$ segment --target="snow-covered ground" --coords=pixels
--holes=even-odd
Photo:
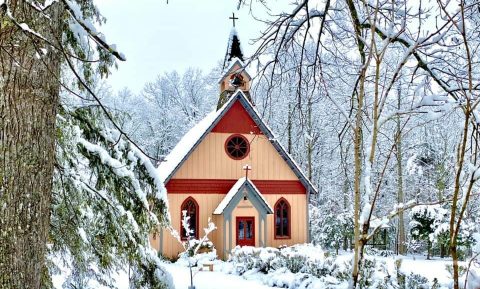
[[[194,285],[196,289],[241,289],[245,288],[254,289],[268,289],[279,287],[271,287],[267,285],[287,286],[281,288],[305,288],[298,285],[299,275],[305,273],[293,273],[286,268],[280,268],[266,274],[257,270],[252,269],[242,273],[241,275],[235,270],[238,265],[233,262],[226,262],[214,260],[214,272],[200,270],[196,267],[193,268],[194,272]],[[410,255],[408,256],[395,256],[389,257],[371,256],[378,262],[384,262],[390,274],[395,274],[395,261],[402,258],[402,263],[400,271],[407,276],[412,273],[426,277],[431,283],[435,278],[440,288],[452,288],[452,279],[451,274],[446,267],[451,265],[451,260],[447,258],[444,259],[436,258],[432,260],[426,260],[426,257],[421,255]],[[186,263],[181,260],[176,263],[164,263],[163,265],[166,270],[172,277],[175,289],[188,289],[190,282],[190,274]],[[336,282],[333,277],[325,279],[312,278],[309,284],[306,288],[323,288],[325,280],[334,282],[328,284],[338,284],[331,288],[342,288],[347,287],[345,282]],[[129,288],[128,273],[124,270],[112,276],[116,288],[123,289]],[[69,272],[67,270],[53,276],[54,287],[60,289],[65,281]],[[338,264],[351,261],[353,255],[348,252],[344,252],[335,258]],[[91,288],[106,288],[93,281],[88,283]],[[474,281],[470,284],[474,287],[467,286],[468,289],[477,288]],[[461,278],[462,288],[465,280]],[[466,265],[463,261],[459,265]]]
[[[220,271],[217,271],[222,268],[217,266],[213,272],[207,271],[198,271],[194,277],[194,285],[196,289],[246,289],[244,288],[253,289],[266,289],[275,288],[263,285],[257,280],[247,280],[240,276],[230,275]],[[187,289],[190,284],[189,268],[175,264],[165,264],[165,267],[172,276],[174,283],[175,289]]]

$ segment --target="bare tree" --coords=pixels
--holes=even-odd
[[[382,214],[379,219],[384,223],[399,215],[403,219],[403,211],[417,205],[416,199],[403,204],[401,153],[401,142],[407,123],[401,119],[418,116],[419,122],[414,122],[416,126],[423,126],[431,121],[422,119],[424,114],[441,117],[455,110],[461,112],[461,137],[457,147],[456,163],[455,184],[451,193],[428,202],[435,203],[451,200],[450,247],[454,265],[455,288],[458,288],[458,273],[457,238],[476,178],[474,174],[466,170],[468,152],[470,161],[476,169],[477,137],[476,113],[478,84],[473,76],[478,62],[475,58],[479,42],[473,36],[479,24],[476,1],[440,1],[436,3],[397,1],[311,1],[306,0],[295,2],[291,13],[281,13],[272,21],[265,20],[268,26],[258,40],[258,49],[252,61],[258,62],[262,68],[260,78],[265,77],[271,79],[270,86],[275,87],[278,76],[293,71],[296,75],[296,107],[309,98],[307,93],[320,88],[322,94],[340,114],[352,140],[354,171],[350,176],[353,181],[353,200],[355,231],[355,245],[352,278],[352,287],[357,287],[361,273],[365,245],[379,228],[371,226],[371,220]],[[385,212],[380,211],[379,205],[385,197],[385,180],[396,148],[398,160],[398,205]],[[315,80],[304,94],[305,78],[310,76]],[[297,57],[295,62],[283,60],[293,54]],[[395,95],[395,87],[403,86],[401,94]],[[391,130],[397,130],[393,138],[387,136]],[[259,1],[267,6],[267,1]]]

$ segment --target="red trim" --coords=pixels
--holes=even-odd
[[[298,180],[294,181],[290,180],[251,180],[262,194],[276,194],[280,193],[285,194],[306,194],[306,189],[302,183]]]
[[[258,134],[262,134],[262,133],[257,125],[250,115],[243,106],[237,99],[234,104],[230,108],[211,131],[211,132],[226,133],[234,133],[251,134],[249,133]]]
[[[224,144],[225,153],[231,158],[235,160],[241,160],[247,157],[250,152],[250,145],[249,140],[242,135],[240,134],[234,134],[227,138],[227,139]],[[247,151],[246,152],[242,157],[235,157],[228,152],[227,147],[228,142],[235,137],[241,138],[245,142]]]
[[[184,193],[193,194],[226,194],[237,181],[234,179],[171,179],[166,183],[167,192],[170,194],[186,194]],[[288,180],[251,180],[262,194],[306,194],[306,189],[300,181]]]
[[[255,246],[255,217],[247,216],[249,217],[243,216],[240,216],[236,217],[236,229],[235,227],[236,233],[236,245],[245,246]],[[239,231],[238,229],[240,220],[241,221],[252,221],[252,239],[248,240],[244,239],[243,240],[239,240]],[[246,238],[246,226],[244,226],[244,235]]]
[[[182,203],[180,209],[180,230],[181,240],[185,240],[189,239],[183,234],[183,229],[182,222],[183,218],[182,211],[184,210],[184,206],[186,205],[188,201],[192,201],[194,203],[195,207],[195,217],[196,221],[195,228],[195,238],[198,239],[199,239],[199,206],[195,199],[192,197],[187,197]]]
[[[291,239],[291,207],[289,203],[286,199],[282,197],[283,198],[279,198],[275,204],[274,209],[274,239]],[[277,216],[277,207],[281,201],[284,201],[287,207],[287,221],[288,229],[287,227],[288,233],[287,235],[277,236],[276,230]]]

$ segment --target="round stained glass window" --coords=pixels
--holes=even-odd
[[[240,135],[231,135],[227,140],[225,144],[225,150],[227,154],[231,158],[236,160],[240,160],[244,158],[248,155],[250,147],[248,141],[244,136]]]

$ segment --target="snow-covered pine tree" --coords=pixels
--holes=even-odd
[[[85,288],[91,280],[107,286],[112,286],[111,274],[120,271],[129,271],[131,288],[167,288],[168,278],[160,265],[156,253],[150,248],[148,235],[162,225],[168,222],[166,192],[154,166],[146,156],[122,136],[119,131],[111,127],[100,109],[95,106],[82,106],[62,105],[57,118],[57,150],[52,207],[51,228],[49,240],[52,244],[50,254],[55,261],[63,260],[71,272],[63,286],[70,288]],[[55,272],[53,267],[50,272]]]
[[[87,79],[95,72],[105,75],[115,59],[125,59],[114,47],[107,44],[103,35],[96,30],[94,23],[101,24],[104,20],[97,10],[93,0],[63,0],[53,1],[1,0],[0,5],[0,64],[2,68],[0,78],[0,110],[2,114],[0,121],[0,205],[0,281],[2,288],[19,288],[38,289],[48,280],[46,266],[46,252],[49,233],[50,212],[52,197],[52,183],[55,160],[56,113],[59,103],[59,90],[62,84],[60,78],[62,63],[66,63],[70,68],[79,67],[83,73],[77,73]]]

